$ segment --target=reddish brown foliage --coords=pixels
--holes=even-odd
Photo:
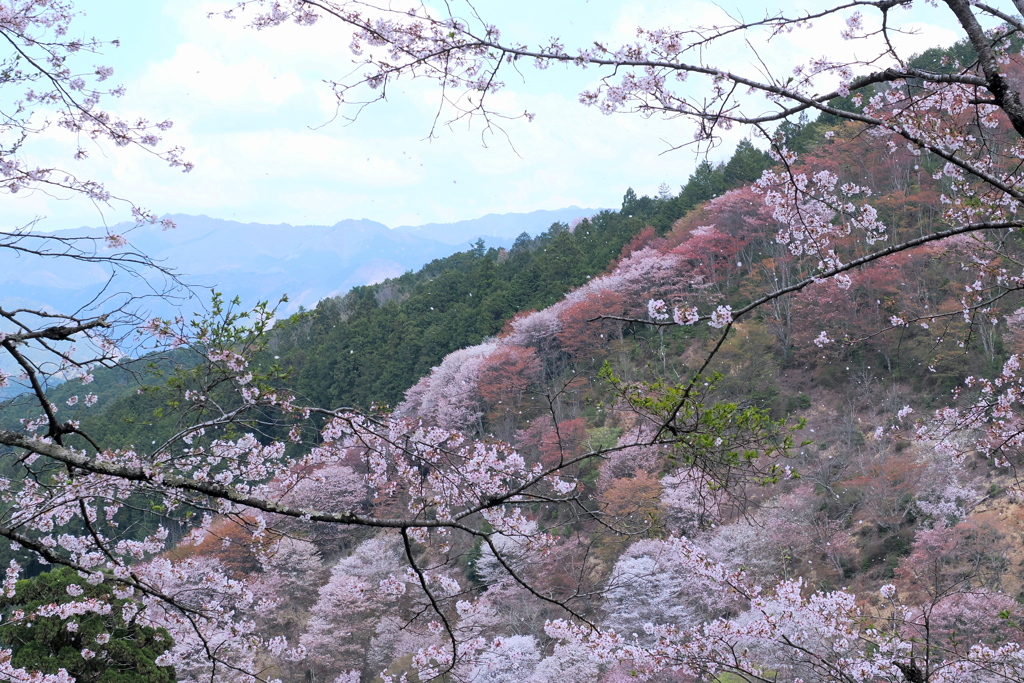
[[[184,543],[168,553],[176,560],[182,560],[191,557],[211,557],[220,561],[229,575],[236,578],[241,578],[249,576],[260,571],[261,567],[257,554],[260,546],[253,543],[252,531],[238,522],[225,518],[219,518],[213,522],[208,532],[200,543],[195,545]],[[255,520],[249,520],[253,525]]]
[[[607,289],[593,293],[587,298],[569,306],[562,311],[560,316],[561,326],[556,336],[564,349],[577,359],[586,359],[602,353],[607,349],[609,341],[614,338],[621,339],[622,323],[615,320],[596,320],[601,316],[623,316],[626,311],[626,301],[622,293]]]
[[[486,357],[484,367],[480,372],[478,385],[481,396],[492,405],[504,402],[517,404],[528,389],[539,377],[541,369],[535,350],[516,346],[502,346]]]
[[[584,417],[560,422],[557,431],[549,425],[545,425],[542,429],[533,432],[540,455],[540,462],[547,467],[552,466],[563,460],[581,454],[587,441],[587,425]]]

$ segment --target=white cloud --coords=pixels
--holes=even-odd
[[[271,62],[258,59],[253,56],[227,61],[223,52],[192,43],[180,44],[171,59],[153,64],[132,90],[132,97],[141,99],[151,106],[177,110],[179,118],[183,115],[195,117],[200,113],[192,109],[197,105],[207,114],[214,112],[222,113],[227,109],[235,113],[264,112],[267,107],[277,107],[306,91],[310,84],[295,74],[272,68]]]
[[[663,180],[674,187],[684,182],[697,162],[688,149],[662,155],[667,148],[692,139],[692,123],[624,115],[604,116],[577,103],[577,94],[602,74],[557,67],[538,73],[525,66],[525,84],[509,72],[508,87],[491,101],[506,113],[534,112],[537,120],[505,122],[511,145],[499,134],[487,135],[480,125],[437,129],[438,139],[426,141],[440,99],[437,89],[430,83],[404,82],[389,92],[389,101],[368,108],[352,126],[333,121],[335,100],[323,78],[342,78],[357,68],[347,50],[347,32],[328,20],[311,28],[284,26],[261,32],[246,27],[244,20],[207,19],[207,12],[230,5],[220,0],[175,0],[166,2],[164,19],[182,39],[173,49],[152,57],[117,108],[123,114],[175,119],[176,126],[166,137],[169,143],[184,145],[197,168],[183,176],[141,151],[94,148],[93,160],[74,166],[109,182],[111,189],[161,213],[195,213],[260,222],[331,223],[347,217],[367,217],[393,225],[469,218],[492,212],[523,211],[569,205],[616,206],[627,184],[652,195]],[[554,5],[528,1],[480,7],[484,15],[504,27],[506,39],[540,41],[559,33],[586,46],[593,39],[630,41],[637,25],[683,25],[723,23],[723,10],[713,3],[660,0],[565,0]],[[826,53],[834,58],[878,48],[866,43],[839,41],[839,20],[830,20],[811,30],[785,35],[763,46],[765,62],[775,74],[788,73],[795,64]],[[98,222],[89,204],[56,201],[39,193],[8,203],[8,221],[49,214],[53,228]],[[935,12],[902,15],[906,27],[920,30],[918,35],[900,38],[909,53],[952,42],[957,34]],[[42,158],[67,166],[72,142],[56,133],[34,146]],[[728,68],[749,70],[753,65],[747,46],[738,39],[718,53]],[[711,159],[726,158],[744,131],[736,129]],[[158,26],[111,27],[137,37],[163,29]],[[761,17],[765,6],[749,2],[729,12]],[[693,78],[692,87],[702,88],[707,82]]]

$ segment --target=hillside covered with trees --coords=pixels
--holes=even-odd
[[[771,163],[766,154],[743,140],[729,161],[716,167],[704,161],[674,196],[667,188],[660,197],[638,197],[631,189],[626,192],[621,211],[606,211],[573,227],[557,223],[534,239],[523,233],[510,250],[488,248],[481,242],[475,249],[431,262],[422,269],[375,285],[357,287],[344,296],[325,299],[315,308],[278,321],[260,363],[269,369],[276,364],[285,377],[282,386],[319,405],[369,407],[374,404],[398,405],[406,390],[451,352],[496,335],[515,314],[552,305],[571,291],[604,272],[654,233],[667,231],[673,222],[703,202],[758,178]],[[153,414],[162,399],[140,400],[139,387],[156,387],[175,364],[190,364],[185,358],[144,358],[128,372],[99,370],[90,391],[97,396],[97,409],[83,410],[81,406],[64,409],[106,438],[128,446],[152,432]],[[76,392],[71,385],[50,391],[51,400],[59,406]],[[31,407],[23,411],[8,410],[8,423],[35,416]]]
[[[520,241],[509,253],[479,247],[380,285],[363,288],[280,322],[269,333],[252,367],[279,391],[295,390],[312,404],[370,408],[376,395],[390,400],[399,416],[516,449],[525,467],[554,468],[576,483],[569,508],[529,504],[521,531],[497,535],[497,545],[519,557],[518,544],[545,530],[552,547],[516,573],[576,608],[565,590],[603,596],[581,601],[608,629],[640,631],[645,623],[701,622],[738,598],[730,589],[689,585],[695,557],[711,558],[757,584],[780,575],[808,590],[869,592],[890,585],[960,624],[963,596],[971,595],[975,635],[1003,634],[1021,593],[1021,556],[1008,541],[1019,533],[1012,477],[975,453],[953,461],[935,450],[933,436],[914,432],[914,416],[945,405],[968,405],[978,392],[963,386],[967,377],[996,373],[1019,347],[1018,297],[1008,291],[975,316],[963,317],[963,292],[978,286],[971,271],[948,264],[984,262],[993,273],[1020,248],[1014,232],[994,243],[967,237],[876,260],[860,269],[845,290],[826,280],[756,310],[720,343],[714,326],[692,324],[687,308],[737,310],[760,293],[806,280],[818,265],[778,242],[781,226],[750,179],[769,167],[726,181],[727,169],[753,149],[745,142],[727,166],[702,165],[677,195],[649,198],[627,193],[622,210]],[[409,672],[408,654],[431,639],[406,630],[417,607],[369,588],[398,576],[402,551],[388,535],[319,525],[254,544],[244,530],[249,520],[224,518],[168,554],[171,559],[218,565],[271,609],[252,612],[254,633],[279,635],[306,648],[265,659],[285,681]],[[819,121],[790,129],[794,137],[810,135],[796,170],[869,184],[894,242],[929,233],[945,185],[925,159],[868,145],[854,125]],[[479,596],[471,622],[508,645],[486,655],[518,675],[565,677],[567,651],[550,639],[556,609],[505,580],[485,544],[468,539],[445,544],[454,562],[437,579],[461,596]],[[281,499],[299,507],[390,516],[396,503],[366,487],[373,462],[349,447],[338,461],[295,481]],[[176,424],[159,385],[118,397],[114,373],[93,383],[108,398],[97,413],[81,412],[91,431],[132,446],[133,433],[170,437]],[[673,419],[687,438],[645,444],[672,409],[695,371],[707,381]],[[262,420],[265,439],[285,436],[287,427]],[[576,672],[579,681],[620,670],[600,666]],[[291,449],[312,456],[303,438],[293,433]],[[159,515],[137,527],[151,531]],[[759,662],[783,665],[761,652]],[[666,230],[658,224],[678,213]]]
[[[832,31],[802,15],[701,30],[640,29],[628,46],[595,44],[570,55],[558,40],[532,48],[505,40],[495,26],[425,7],[400,13],[360,3],[256,2],[256,29],[327,22],[353,34],[371,94],[405,76],[435,81],[451,120],[501,121],[498,71],[509,64],[598,68],[604,77],[578,99],[603,111],[694,120],[697,145],[714,146],[723,130],[744,126],[768,152],[745,140],[726,164],[701,164],[683,186],[648,198],[627,190],[621,209],[519,241],[508,251],[476,248],[278,321],[270,304],[245,312],[218,294],[208,318],[138,320],[134,299],[98,298],[110,311],[0,310],[11,331],[0,334],[0,347],[21,369],[22,396],[3,405],[0,427],[0,536],[10,541],[0,599],[0,678],[33,683],[152,680],[371,683],[450,681],[769,683],[1007,683],[1024,680],[1024,521],[1020,499],[1024,260],[1019,207],[1024,200],[1021,20],[1012,10],[950,0],[939,5],[963,36],[953,47],[909,55],[889,3],[820,9],[843,22],[838,37],[877,46],[881,56],[852,64],[821,59],[780,81],[766,75],[768,60],[744,76],[704,61],[728,46],[756,54],[759,32]],[[67,94],[86,87],[53,59],[10,78],[53,83],[53,93],[24,100],[65,112],[64,124],[147,148],[156,145],[145,120],[108,126],[105,116]],[[167,274],[112,233],[105,252],[28,234],[0,237],[0,247],[50,249],[47,256]],[[20,7],[19,40],[68,27],[63,5]],[[42,187],[50,178],[0,149],[8,171],[28,187]],[[44,48],[69,58],[81,46],[57,40]],[[681,76],[708,79],[698,96]],[[37,132],[26,118],[3,131]],[[337,82],[340,101],[356,85]]]

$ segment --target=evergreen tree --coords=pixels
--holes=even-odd
[[[679,197],[681,207],[687,212],[701,203],[721,194],[728,188],[724,172],[724,167],[720,166],[716,168],[709,161],[705,160],[700,163],[683,188]]]
[[[12,649],[12,665],[53,675],[64,669],[80,683],[172,683],[177,679],[174,667],[155,665],[156,659],[170,648],[173,642],[165,629],[157,629],[140,624],[137,617],[125,619],[130,600],[115,598],[109,584],[90,585],[69,568],[63,567],[17,583],[14,597],[0,597],[0,610],[3,620],[0,630],[0,645]],[[68,613],[85,612],[64,618],[59,615],[45,616],[36,613],[41,607],[52,613],[54,605],[87,604],[92,598],[113,606],[107,614],[69,608]]]
[[[725,185],[731,188],[746,182],[752,182],[761,177],[762,172],[771,165],[771,158],[765,153],[753,146],[749,139],[745,138],[738,145],[732,157],[724,167],[723,174]]]

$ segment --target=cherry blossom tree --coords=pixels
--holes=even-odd
[[[127,205],[138,224],[161,223],[166,229],[174,226],[170,220],[160,221],[153,212],[119,197],[101,183],[76,171],[74,163],[108,147],[141,149],[172,166],[188,172],[192,167],[180,147],[166,147],[161,138],[172,126],[172,121],[117,115],[115,102],[126,90],[112,81],[113,69],[98,63],[104,51],[116,47],[117,41],[81,38],[74,20],[80,11],[70,0],[14,0],[0,10],[0,33],[4,38],[3,69],[4,111],[0,127],[0,193],[9,198],[39,191],[64,199],[80,197],[99,208]],[[0,344],[5,358],[0,371],[0,386],[8,396],[25,390],[39,398],[49,378],[89,377],[88,367],[116,362],[131,345],[130,331],[140,323],[140,296],[167,296],[177,285],[174,275],[131,247],[125,235],[108,231],[104,237],[67,237],[35,230],[38,220],[25,225],[0,227],[0,248],[19,254],[28,269],[38,259],[74,260],[128,276],[140,287],[132,287],[133,294],[103,287],[77,311],[27,308],[0,309]],[[68,165],[52,166],[34,160],[33,140],[50,137],[66,144]],[[59,436],[62,421],[51,419],[50,436]]]
[[[478,683],[490,682],[499,683],[514,683],[518,681],[527,680],[532,676],[540,657],[535,639],[530,636],[517,635],[499,640],[481,657],[478,666],[471,671],[468,680]]]
[[[684,627],[704,620],[705,616],[695,603],[701,588],[694,584],[690,574],[675,567],[662,566],[677,559],[673,547],[660,541],[652,540],[637,542],[619,557],[609,578],[604,606],[608,614],[604,621],[606,627],[625,634],[642,634],[647,637],[647,624],[669,623]]]
[[[439,366],[433,369],[430,375],[422,379],[407,395],[407,399],[400,410],[432,419],[439,426],[456,429],[476,427],[476,431],[482,431],[480,420],[484,414],[483,398],[480,392],[479,378],[489,357],[499,350],[494,344],[482,344],[449,354]]]
[[[698,147],[714,146],[724,130],[742,126],[768,146],[777,163],[753,187],[778,227],[774,238],[798,262],[777,285],[729,301],[658,292],[654,283],[646,321],[661,325],[708,323],[718,340],[678,393],[668,392],[662,419],[649,424],[654,441],[678,428],[679,411],[706,380],[704,373],[738,320],[772,303],[784,345],[789,343],[790,312],[775,304],[812,286],[837,298],[852,288],[864,267],[889,257],[969,234],[996,235],[1022,227],[1018,208],[1024,198],[1019,163],[1024,115],[1019,86],[1020,59],[1010,47],[1024,32],[1019,7],[953,0],[935,3],[961,31],[968,57],[936,66],[919,66],[901,40],[913,1],[845,3],[796,14],[770,13],[760,20],[696,27],[641,26],[630,43],[568,47],[558,38],[532,46],[507,37],[471,5],[449,4],[406,7],[326,0],[254,0],[238,4],[238,10],[254,10],[257,27],[332,22],[348,35],[363,69],[359,76],[332,84],[340,106],[383,100],[402,78],[429,79],[441,84],[439,108],[452,120],[481,119],[485,126],[498,126],[503,117],[522,115],[498,109],[506,73],[557,65],[594,72],[594,85],[579,94],[581,102],[605,112],[689,119]],[[784,675],[795,680],[953,680],[1014,678],[1019,659],[1019,646],[982,643],[937,662],[922,660],[916,645],[919,634],[897,618],[884,628],[862,630],[865,613],[849,593],[806,592],[798,580],[763,589],[682,547],[693,572],[714,577],[749,602],[742,616],[695,626],[648,624],[645,642],[593,630],[592,624],[557,622],[550,630],[567,641],[631,662],[637,672],[652,673],[670,666],[693,677],[711,677],[726,669],[758,681]],[[891,189],[907,188],[911,174],[923,166],[940,186],[941,222],[910,236],[888,224],[886,207],[872,199],[880,184],[800,158],[786,138],[784,123],[809,112],[829,117],[844,135],[851,134],[891,153],[882,184]],[[987,433],[981,449],[1008,466],[1020,449],[1019,360],[1013,356],[996,379],[971,380],[980,397],[970,408],[944,410],[935,425],[920,429],[919,438],[934,438],[949,457],[961,457],[978,444],[959,438],[970,429]],[[1022,287],[1019,265],[992,269],[988,260],[967,266],[977,273],[956,311],[920,312],[903,299],[883,324],[898,332],[913,322],[925,329],[939,318],[960,313],[967,324],[965,347],[974,333],[991,350],[991,304]],[[836,19],[843,26],[833,38],[856,42],[858,58],[819,57],[776,74],[771,67],[772,37],[795,30],[825,30]],[[738,249],[725,245],[725,232],[709,227],[699,235],[729,259],[721,264],[729,268]],[[715,60],[737,49],[753,57],[748,71],[727,69]],[[909,513],[902,502],[879,509],[879,518],[895,524]],[[824,324],[811,342],[820,349],[843,338]],[[648,388],[623,394],[625,399],[652,412]],[[915,609],[898,603],[894,588],[881,592],[893,614]],[[914,497],[894,494],[909,480],[893,469],[894,502]],[[693,264],[706,270],[718,264],[713,260]]]
[[[4,89],[8,103],[0,130],[3,139],[1,163],[3,179],[0,183],[5,194],[42,190],[83,195],[103,205],[116,199],[101,183],[77,176],[71,169],[34,165],[24,154],[33,138],[57,130],[67,131],[71,158],[80,160],[90,155],[89,141],[112,143],[116,147],[136,146],[148,150],[174,167],[190,170],[192,164],[183,160],[181,148],[161,149],[161,135],[172,127],[171,121],[154,122],[144,118],[123,118],[103,109],[104,105],[124,94],[124,87],[109,83],[115,72],[109,67],[95,64],[90,57],[116,45],[116,41],[77,38],[73,22],[79,12],[71,1],[45,0],[41,2],[9,2],[0,18],[0,28],[6,40]],[[89,258],[76,241],[46,239],[24,230],[2,233],[3,247],[25,252]],[[138,207],[134,212],[140,220],[155,222],[155,215]],[[122,246],[123,236],[111,234],[106,239],[113,246]]]
[[[373,598],[381,591],[392,600],[401,595],[398,588],[391,589],[388,581],[401,583],[400,551],[395,538],[377,537],[360,545],[353,554],[334,566],[329,581],[319,590],[319,598],[313,607],[307,628],[301,639],[301,644],[309,654],[306,660],[316,669],[319,679],[326,673],[331,674],[330,678],[352,668],[361,669],[375,633],[381,610],[390,607],[387,602]],[[382,616],[386,621],[390,616],[386,614]]]

